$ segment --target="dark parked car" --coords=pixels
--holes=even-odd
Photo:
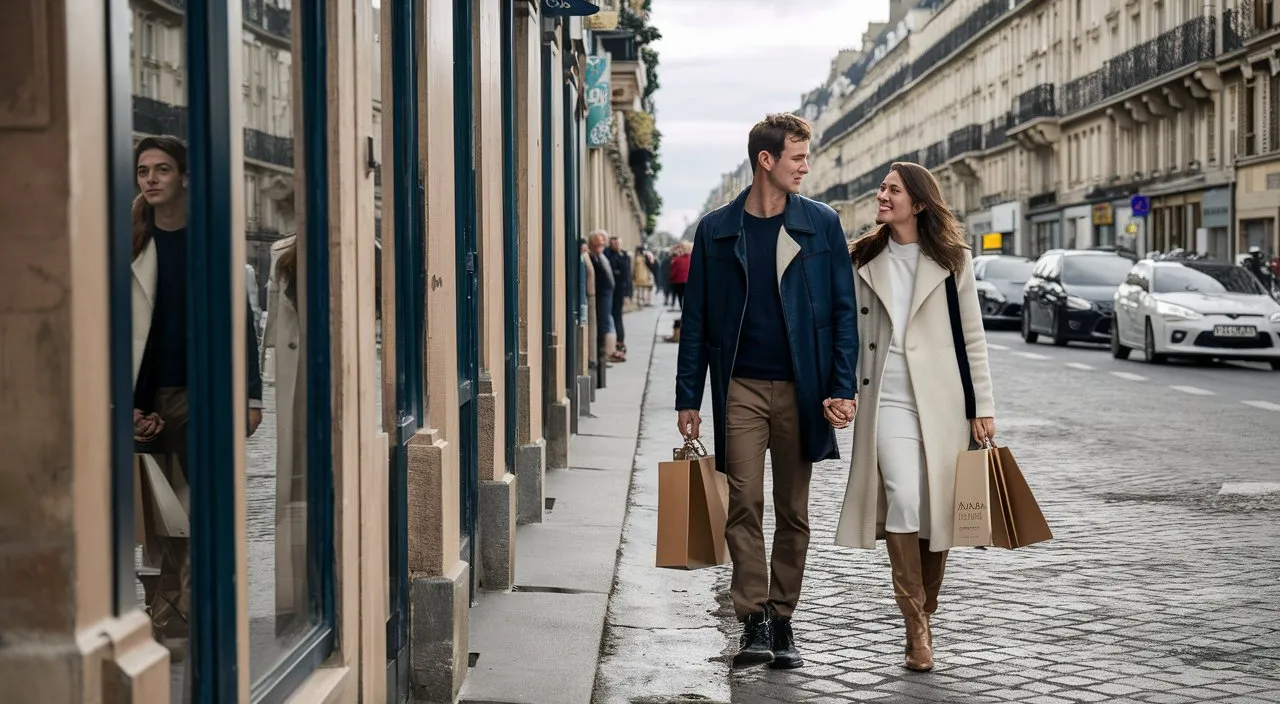
[[[1126,278],[1134,263],[1131,259],[1114,253],[1086,250],[1050,250],[1041,256],[1023,290],[1022,336],[1027,343],[1034,343],[1040,334],[1052,337],[1055,344],[1060,346],[1072,341],[1109,342],[1114,316],[1114,295],[1117,288]]]
[[[1029,279],[1035,263],[1027,258],[1009,255],[981,255],[973,258],[976,287],[983,318],[984,324],[1018,324],[1021,320],[1023,286]]]

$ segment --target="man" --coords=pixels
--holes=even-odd
[[[625,355],[626,351],[625,336],[625,329],[623,321],[623,313],[625,300],[633,296],[632,273],[630,257],[621,248],[621,240],[617,237],[610,237],[609,242],[609,248],[606,255],[610,264],[615,283],[615,289],[611,312],[616,334],[616,346],[618,352]]]
[[[753,184],[730,203],[702,217],[696,231],[684,302],[676,390],[679,429],[686,438],[700,437],[702,394],[710,368],[716,467],[728,475],[729,503],[726,535],[733,566],[731,590],[735,611],[745,627],[734,666],[766,662],[779,669],[803,666],[790,623],[799,597],[809,537],[808,494],[812,462],[839,457],[829,417],[848,420],[854,415],[855,373],[858,346],[852,269],[838,216],[830,207],[797,195],[808,167],[811,127],[793,114],[773,114],[751,129],[747,146],[754,169]],[[766,566],[763,530],[765,449],[772,459],[776,524],[770,568]]]

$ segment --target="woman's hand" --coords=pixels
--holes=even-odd
[[[143,414],[139,409],[134,409],[133,417],[134,423],[134,440],[140,442],[149,442],[155,439],[164,427],[164,421],[157,413],[153,412],[148,414]]]
[[[980,445],[986,445],[988,441],[994,442],[996,432],[996,428],[993,417],[979,417],[971,420],[971,430],[973,439]]]
[[[823,403],[825,419],[836,429],[844,429],[850,424],[856,412],[856,399],[835,399],[825,399]]]

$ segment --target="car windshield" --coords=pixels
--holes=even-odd
[[[1061,277],[1061,282],[1068,285],[1099,286],[1117,286],[1125,280],[1133,265],[1132,261],[1124,257],[1108,255],[1081,255],[1065,257]]]
[[[982,270],[982,279],[987,280],[996,280],[1021,282],[1027,280],[1034,268],[1034,262],[1014,259],[997,259],[986,262]]]
[[[1252,294],[1265,294],[1254,276],[1242,267],[1222,264],[1216,265],[1186,263],[1172,266],[1159,266],[1153,273],[1152,287],[1154,293],[1186,292]]]

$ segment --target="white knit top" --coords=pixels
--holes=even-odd
[[[892,406],[914,411],[916,406],[905,356],[905,334],[909,319],[920,252],[919,244],[899,244],[890,238],[888,244],[892,314],[892,339],[886,358],[880,393],[880,406]]]

